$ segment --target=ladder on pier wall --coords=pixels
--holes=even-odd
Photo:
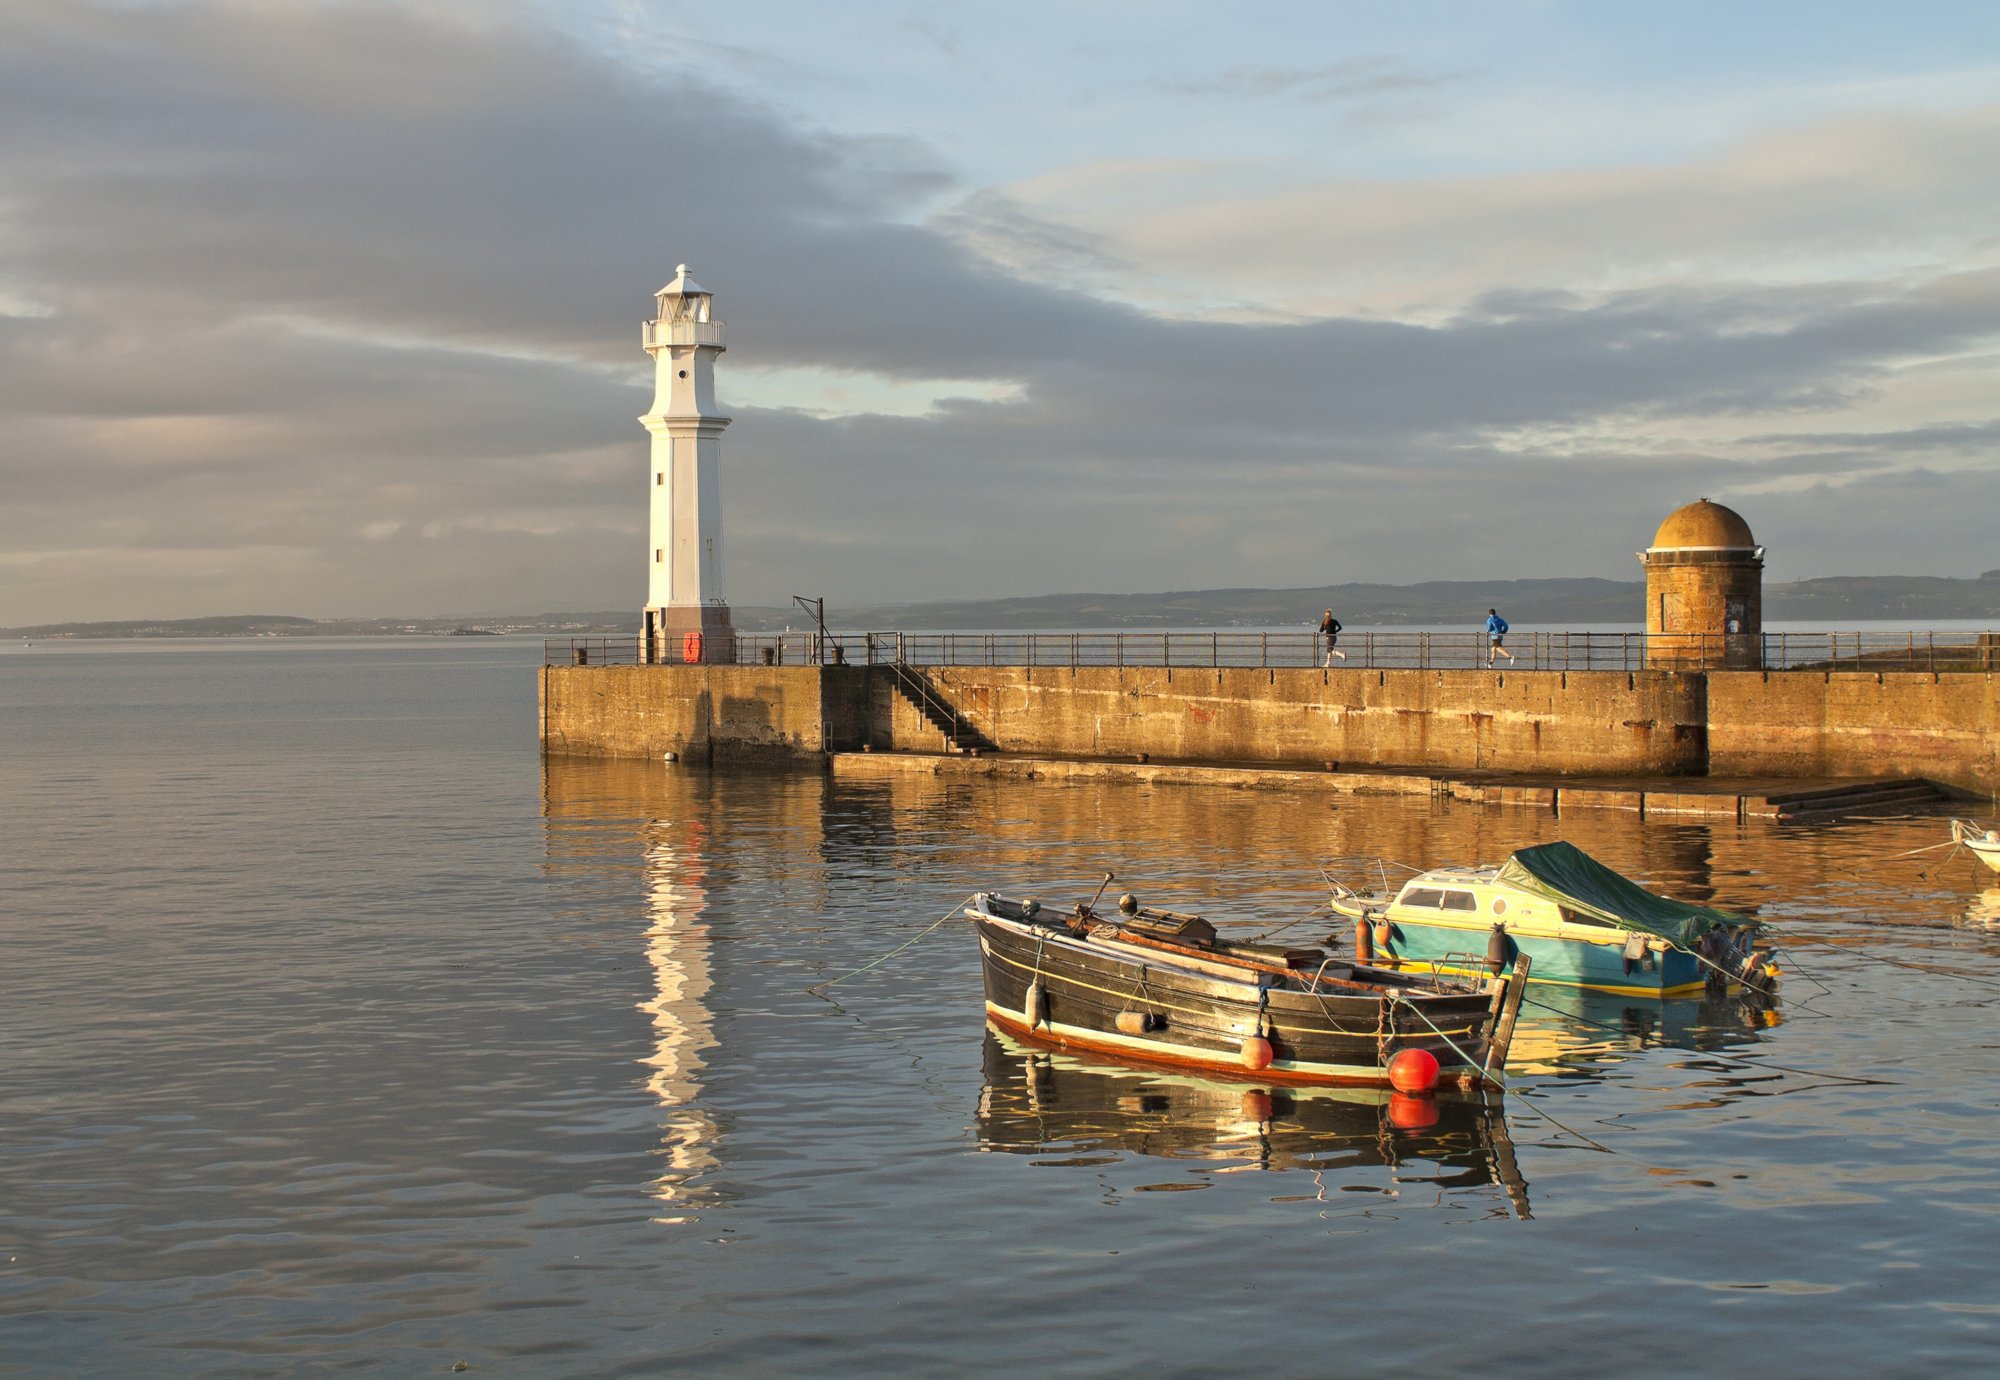
[[[946,752],[961,753],[998,751],[997,744],[951,703],[925,673],[903,661],[898,660],[888,663],[893,685],[899,694],[920,712],[943,735]]]

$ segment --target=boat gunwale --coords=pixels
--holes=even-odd
[[[1156,971],[1163,967],[1250,994],[1249,999],[1267,1007],[1279,1005],[1307,1012],[1323,1009],[1329,1003],[1345,1003],[1372,1013],[1386,999],[1441,1012],[1461,1004],[1483,1009],[1491,1002],[1491,988],[1429,972],[1421,973],[1357,964],[1330,954],[1327,960],[1349,971],[1369,971],[1387,981],[1346,980],[1246,961],[1234,962],[1225,954],[1213,958],[1175,948],[1123,942],[1124,930],[1114,922],[1096,921],[1097,926],[1115,931],[1111,936],[1073,934],[1063,923],[1016,918],[996,913],[982,903],[999,892],[979,892],[965,910],[976,923],[998,925],[1039,944],[1127,968],[1135,966]],[[1265,982],[1263,978],[1287,978],[1290,982]]]

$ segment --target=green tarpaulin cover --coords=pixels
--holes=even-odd
[[[1517,850],[1500,869],[1499,881],[1621,928],[1648,932],[1687,949],[1716,925],[1758,925],[1757,921],[1729,911],[1688,904],[1657,896],[1597,861],[1568,842],[1558,842]]]

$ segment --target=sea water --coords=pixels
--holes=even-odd
[[[1181,787],[933,780],[846,783],[815,771],[714,774],[656,762],[542,761],[535,741],[535,642],[494,638],[15,645],[0,666],[0,1376],[497,1375],[1281,1375],[1473,1372],[1507,1376],[1975,1373],[1999,1365],[2000,881],[1947,849],[1944,815],[1778,826]],[[1526,1011],[1507,1093],[1491,1109],[1410,1126],[1367,1099],[1297,1098],[1036,1054],[984,1030],[976,948],[953,910],[977,887],[1083,900],[1110,870],[1143,899],[1306,944],[1330,934],[1319,865],[1358,854],[1415,866],[1488,860],[1558,837],[1683,898],[1755,909],[1787,934],[1779,1003],[1544,1000]]]

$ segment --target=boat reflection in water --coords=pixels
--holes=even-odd
[[[1645,1050],[1671,1048],[1718,1054],[1757,1043],[1784,1020],[1779,1000],[1749,991],[1684,999],[1633,998],[1569,989],[1532,989],[1525,1000],[1508,1059],[1510,1075],[1576,1072],[1596,1060],[1614,1061]]]
[[[1099,1063],[1027,1045],[989,1025],[982,1054],[984,1080],[975,1127],[982,1150],[1021,1154],[1060,1153],[1064,1164],[1102,1164],[1105,1152],[1213,1163],[1219,1170],[1309,1171],[1317,1178],[1347,1170],[1388,1168],[1397,1184],[1423,1184],[1443,1193],[1493,1188],[1521,1219],[1530,1217],[1527,1185],[1520,1175],[1497,1093],[1413,1098],[1374,1088],[1270,1088]]]
[[[1987,887],[1970,899],[1962,915],[1962,920],[1966,925],[1991,930],[2000,930],[2000,887]]]

